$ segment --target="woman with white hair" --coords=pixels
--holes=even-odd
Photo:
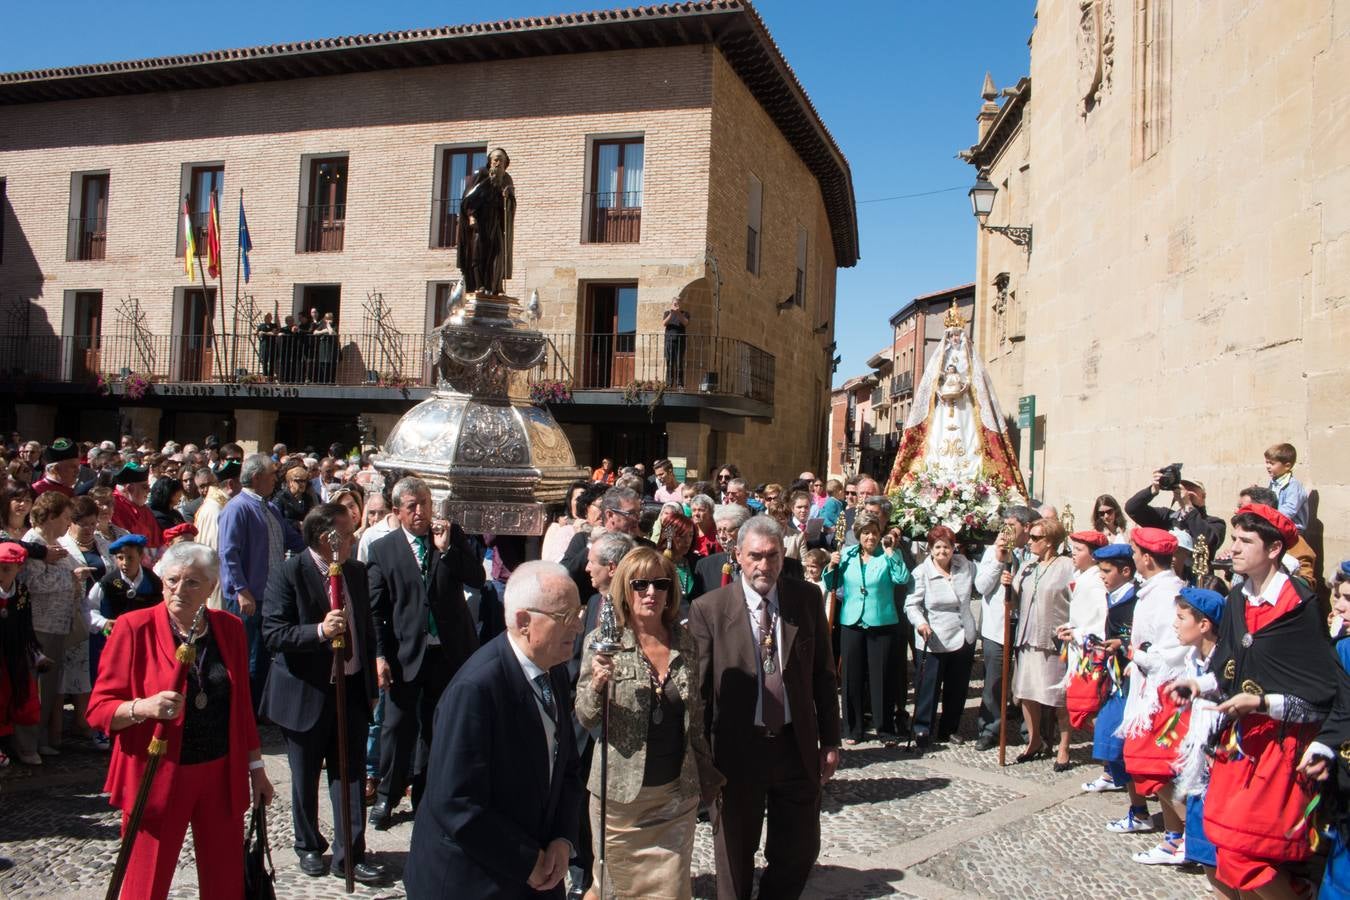
[[[244,835],[244,814],[250,805],[270,804],[274,791],[264,770],[250,692],[247,649],[242,621],[229,613],[205,608],[221,568],[215,550],[190,541],[170,546],[163,556],[163,604],[121,614],[104,651],[87,716],[92,726],[116,737],[105,788],[111,804],[124,810],[123,828],[146,769],[150,741],[158,720],[167,721],[166,750],[149,795],[120,896],[156,900],[167,896],[188,825],[192,826],[200,895],[204,898],[239,898],[244,889],[239,854]],[[188,643],[195,648],[195,661],[188,667],[184,691],[175,682],[177,649]]]

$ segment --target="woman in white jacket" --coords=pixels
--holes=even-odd
[[[927,536],[929,555],[913,572],[914,586],[905,603],[904,612],[914,628],[914,643],[919,664],[915,684],[914,738],[918,746],[925,747],[931,743],[934,730],[939,741],[961,741],[958,732],[969,686],[977,629],[974,611],[974,588],[975,564],[955,550],[956,535],[946,526],[937,526]],[[936,715],[939,699],[942,707],[940,718]]]

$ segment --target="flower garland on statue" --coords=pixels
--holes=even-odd
[[[998,480],[984,475],[970,481],[958,482],[932,469],[924,469],[907,479],[890,495],[894,509],[892,521],[909,539],[922,541],[933,527],[945,525],[964,541],[976,542],[990,540],[997,532],[1002,522],[1001,511],[1005,506],[1025,504],[1025,500],[1017,490],[1004,485]]]

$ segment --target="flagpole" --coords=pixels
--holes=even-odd
[[[196,246],[194,240],[194,249],[197,266],[203,289],[203,300],[207,305],[208,314],[207,319],[207,325],[213,357],[213,366],[218,377],[223,376],[214,326],[215,312],[215,304],[211,302],[205,269],[202,265],[200,249]],[[189,224],[191,224],[190,215],[190,206],[187,206],[189,213]],[[189,202],[189,198],[185,196],[185,205]]]

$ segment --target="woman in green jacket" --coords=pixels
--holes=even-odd
[[[864,683],[869,683],[872,717],[878,739],[890,747],[896,743],[894,687],[898,678],[898,667],[905,663],[899,625],[905,587],[910,583],[910,574],[900,553],[893,548],[881,548],[882,523],[876,516],[860,511],[852,528],[860,543],[834,553],[823,580],[827,589],[840,592],[841,660],[844,702],[844,744],[855,745],[863,738]]]

